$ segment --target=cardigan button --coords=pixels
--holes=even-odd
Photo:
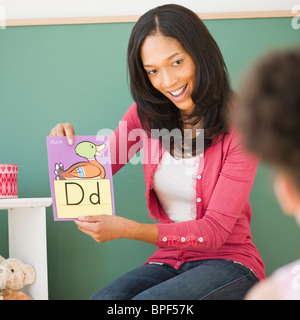
[[[201,175],[199,175],[201,174],[197,175],[197,179],[200,180],[201,179]]]
[[[163,237],[162,241],[165,242],[167,241],[167,237]]]
[[[201,198],[197,198],[196,200],[197,202],[201,202]]]

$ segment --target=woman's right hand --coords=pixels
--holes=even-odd
[[[51,136],[66,136],[69,144],[72,145],[73,143],[73,138],[75,134],[75,131],[73,125],[70,123],[59,123],[51,130],[50,135]]]

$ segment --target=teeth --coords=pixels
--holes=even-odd
[[[181,94],[185,88],[186,86],[185,84],[182,88],[176,91],[172,92],[170,92],[173,96],[177,96]]]

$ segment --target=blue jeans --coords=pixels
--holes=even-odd
[[[247,292],[258,280],[253,272],[246,267],[234,261],[213,259],[213,260],[194,261],[183,264],[179,270],[177,270],[166,264],[146,264],[125,274],[100,290],[91,297],[92,300],[239,300],[243,299]]]

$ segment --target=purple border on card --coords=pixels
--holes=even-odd
[[[55,169],[55,164],[63,163],[65,169],[78,162],[87,160],[83,158],[76,154],[75,149],[78,143],[85,141],[93,142],[96,145],[106,144],[106,148],[102,151],[101,150],[102,157],[96,155],[96,160],[103,166],[106,172],[105,178],[110,179],[111,183],[112,207],[112,211],[114,215],[115,213],[114,194],[112,174],[110,159],[109,140],[109,136],[74,136],[73,144],[69,145],[66,137],[52,137],[48,136],[47,139],[48,161],[49,167],[49,174],[51,190],[51,194],[53,202],[53,213],[55,221],[73,221],[77,219],[73,218],[68,219],[66,218],[62,219],[57,217],[57,213],[54,192],[54,183],[53,183],[56,178]]]

